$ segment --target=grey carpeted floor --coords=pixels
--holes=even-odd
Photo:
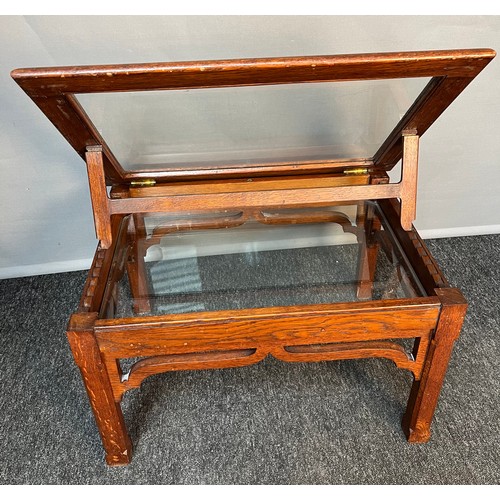
[[[428,244],[451,283],[461,288],[471,305],[452,359],[434,422],[432,440],[424,445],[408,445],[399,426],[412,378],[385,359],[300,364],[287,364],[271,359],[247,368],[163,374],[148,379],[139,390],[127,392],[122,406],[135,447],[132,464],[122,468],[108,468],[104,462],[100,441],[77,369],[73,362],[65,337],[66,321],[76,306],[87,273],[81,272],[0,281],[1,318],[0,483],[15,484],[498,484],[500,477],[500,379],[497,368],[500,357],[500,235],[433,240]]]

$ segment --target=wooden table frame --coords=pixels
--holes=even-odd
[[[125,391],[138,386],[147,376],[165,371],[233,367],[253,364],[270,355],[285,361],[312,361],[377,357],[386,357],[413,374],[414,380],[402,426],[410,442],[426,442],[430,436],[430,426],[454,342],[459,335],[467,304],[460,291],[449,286],[412,224],[415,218],[419,138],[496,54],[490,49],[465,50],[145,64],[23,69],[13,71],[11,75],[41,109],[86,162],[97,237],[99,243],[77,312],[71,316],[67,333],[74,357],[81,372],[103,442],[108,465],[123,465],[130,461],[132,448],[119,403]],[[317,220],[325,216],[322,207],[355,201],[361,206],[361,224],[372,223],[363,208],[366,200],[376,200],[382,217],[426,292],[424,297],[306,306],[278,307],[141,317],[102,319],[99,312],[110,300],[108,282],[116,280],[117,274],[127,271],[138,310],[148,310],[143,252],[136,244],[143,214],[162,212],[179,213],[200,209],[207,212],[237,211],[245,218],[270,210],[318,207]],[[125,171],[74,96],[80,93],[159,90],[397,78],[430,77],[430,81],[373,157],[290,163],[240,164],[183,169],[171,166],[159,171]],[[378,246],[360,239],[359,298],[369,298]],[[416,338],[413,356],[407,356],[393,341],[398,338]],[[387,173],[402,159],[401,182],[390,183]],[[126,376],[121,371],[119,359],[141,357]],[[217,216],[204,227],[226,227],[231,222]],[[131,221],[124,231],[123,220],[132,213]],[[274,222],[286,220],[278,214]]]

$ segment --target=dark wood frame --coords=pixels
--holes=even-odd
[[[385,357],[413,373],[414,381],[402,425],[410,442],[426,442],[430,436],[430,426],[454,341],[458,338],[467,305],[460,291],[449,286],[412,224],[415,217],[419,138],[496,54],[490,49],[171,63],[30,69],[14,70],[12,76],[86,161],[97,236],[99,243],[77,312],[70,319],[67,335],[89,397],[110,466],[129,463],[132,449],[119,403],[125,391],[138,386],[147,376],[171,370],[235,367],[256,363],[269,354],[285,361],[311,361],[377,357]],[[360,224],[372,224],[362,208],[365,200],[377,200],[380,213],[426,292],[426,297],[324,305],[266,308],[101,320],[99,313],[111,300],[112,284],[125,269],[116,264],[128,255],[126,266],[133,294],[145,300],[136,302],[139,313],[149,309],[143,259],[144,249],[137,244],[144,214],[155,212],[212,211],[234,210],[254,216],[263,210],[318,206],[317,220],[323,216],[320,208],[353,200],[360,204]],[[172,166],[160,171],[125,172],[74,96],[79,93],[157,90],[396,78],[431,77],[430,81],[373,157],[316,162],[201,167],[184,170]],[[360,238],[359,298],[369,297],[377,244]],[[415,338],[415,352],[409,357],[392,339]],[[386,172],[402,159],[402,177],[400,183],[390,183]],[[126,377],[121,371],[119,359],[141,357]],[[204,227],[223,227],[231,222],[223,218],[208,220]],[[128,214],[134,214],[125,231],[122,223]]]

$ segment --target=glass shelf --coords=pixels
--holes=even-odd
[[[380,217],[375,203],[317,209],[285,210],[258,213],[246,217],[242,212],[224,213],[193,213],[174,216],[165,214],[123,219],[122,231],[130,231],[134,222],[138,235],[127,254],[119,253],[115,257],[117,268],[125,268],[124,260],[131,259],[136,263],[135,271],[141,273],[144,285],[140,292],[132,293],[128,274],[124,272],[119,280],[108,281],[107,296],[112,297],[100,313],[103,318],[172,314],[192,312],[317,304],[415,297],[425,295],[418,280]]]

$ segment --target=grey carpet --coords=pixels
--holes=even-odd
[[[0,484],[498,484],[500,477],[500,381],[497,368],[500,357],[500,308],[498,304],[500,277],[500,235],[433,240],[428,244],[452,284],[460,287],[471,303],[462,334],[456,346],[434,421],[431,441],[424,445],[409,445],[399,427],[411,380],[408,373],[396,369],[389,360],[369,360],[287,364],[271,359],[247,368],[172,373],[149,378],[140,389],[125,394],[123,409],[135,447],[133,462],[125,468],[108,468],[104,463],[100,441],[77,369],[73,362],[64,334],[68,317],[75,308],[85,279],[85,272],[61,274],[0,281],[1,316],[0,417]]]

